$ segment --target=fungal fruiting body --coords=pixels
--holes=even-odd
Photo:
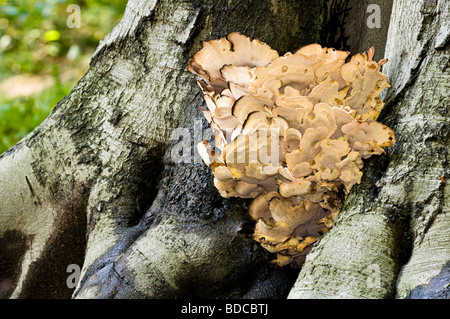
[[[375,121],[384,106],[379,94],[389,86],[386,76],[379,69],[387,60],[376,62],[372,60],[374,52],[373,48],[362,54],[357,54],[348,59],[349,53],[312,44],[281,56],[266,44],[234,32],[221,39],[204,42],[201,50],[197,52],[189,62],[187,69],[203,78],[198,82],[207,106],[200,108],[214,132],[214,146],[203,140],[197,147],[205,163],[211,167],[215,186],[223,197],[254,198],[249,208],[249,215],[256,221],[254,239],[269,251],[277,254],[276,262],[282,266],[294,260],[300,263],[313,243],[330,228],[352,186],[361,182],[363,164],[362,159],[384,153],[383,147],[392,146],[395,140],[394,132],[388,127]]]

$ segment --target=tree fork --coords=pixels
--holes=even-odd
[[[63,99],[43,123],[19,143],[0,157],[0,253],[4,262],[0,263],[0,296],[15,298],[33,297],[60,298],[70,297],[73,291],[66,286],[66,269],[69,264],[83,265],[81,282],[73,297],[144,297],[217,296],[278,297],[286,295],[297,271],[267,266],[270,257],[242,231],[248,221],[245,204],[238,200],[227,200],[220,198],[211,183],[209,172],[200,164],[174,165],[169,159],[171,131],[177,127],[191,127],[202,102],[194,77],[185,71],[187,61],[200,46],[200,41],[223,36],[232,31],[238,31],[266,42],[281,52],[298,49],[301,45],[318,41],[323,14],[322,1],[146,1],[133,0],[128,3],[123,19],[101,43],[92,59],[90,68],[68,96]],[[17,240],[18,250],[12,247],[11,239]]]
[[[371,159],[367,162],[362,184],[353,189],[335,225],[311,251],[290,294],[289,298],[449,298],[450,258],[450,246],[448,193],[449,101],[448,96],[449,84],[448,61],[450,51],[448,29],[445,22],[450,18],[448,4],[443,1],[418,1],[413,4],[407,1],[397,0],[393,5],[385,55],[390,61],[383,67],[392,85],[386,97],[386,107],[379,119],[393,129],[397,137],[396,145],[388,150],[386,157]],[[379,283],[372,284],[375,277]]]

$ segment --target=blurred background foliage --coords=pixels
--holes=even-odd
[[[51,111],[55,105],[67,95],[87,70],[91,56],[101,40],[121,19],[128,0],[0,0],[0,154],[18,142],[37,126]],[[71,3],[80,7],[80,28],[68,28],[68,19],[72,21],[71,14],[75,12],[67,8]]]

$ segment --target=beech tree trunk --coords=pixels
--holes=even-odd
[[[102,42],[92,58],[90,69],[68,96],[57,105],[51,115],[34,132],[0,157],[0,296],[14,298],[97,298],[258,297],[265,298],[286,296],[296,277],[297,271],[287,268],[281,269],[270,264],[271,257],[252,238],[245,201],[237,199],[227,200],[220,197],[213,185],[209,170],[202,162],[173,163],[171,133],[176,128],[187,128],[193,132],[208,124],[199,110],[203,102],[195,76],[186,71],[188,59],[201,47],[201,41],[223,36],[234,30],[264,41],[281,52],[292,51],[305,44],[318,41],[324,8],[322,1],[228,1],[198,0],[184,1],[162,0],[130,0],[122,20]],[[81,278],[75,291],[67,286],[68,265],[82,265]],[[195,140],[203,137],[192,135],[192,155]]]
[[[382,70],[387,74],[392,86],[385,99],[387,104],[379,120],[393,129],[397,137],[395,145],[387,150],[386,156],[372,158],[366,162],[362,183],[353,189],[334,226],[311,251],[288,298],[450,298],[450,216],[448,197],[449,160],[448,147],[450,140],[449,121],[450,117],[449,98],[450,79],[449,72],[450,35],[449,24],[450,18],[448,1],[418,1],[394,0],[385,54],[389,61]]]
[[[122,20],[101,43],[93,57],[89,71],[43,123],[19,143],[0,157],[0,298],[314,298],[347,297],[364,298],[449,297],[449,271],[450,249],[448,199],[448,100],[449,16],[448,1],[394,1],[387,42],[377,40],[385,49],[389,61],[385,68],[392,85],[386,97],[387,105],[380,120],[395,130],[397,141],[387,154],[366,161],[363,182],[353,189],[335,225],[314,246],[301,270],[294,267],[279,267],[269,262],[274,258],[251,238],[253,224],[247,214],[248,200],[222,198],[214,188],[210,171],[195,155],[194,146],[207,125],[198,109],[203,103],[195,77],[185,70],[188,59],[201,47],[201,41],[220,37],[235,30],[265,42],[282,54],[324,38],[321,25],[328,25],[324,1],[222,0],[158,1],[130,0]],[[187,128],[191,134],[192,154],[176,156],[178,137],[171,135],[176,128]],[[76,290],[67,285],[69,265],[79,266],[82,272]],[[368,49],[365,42],[352,41],[353,53]],[[354,15],[367,8],[357,6],[349,13]]]

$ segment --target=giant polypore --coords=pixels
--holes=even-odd
[[[384,153],[383,147],[392,146],[395,140],[394,132],[388,127],[375,121],[383,108],[384,104],[379,95],[389,85],[387,78],[379,69],[387,60],[377,62],[372,60],[374,52],[373,48],[362,54],[357,54],[349,58],[349,53],[312,44],[281,56],[266,44],[235,32],[221,39],[204,42],[201,50],[197,52],[189,62],[187,69],[203,78],[198,82],[204,94],[206,108],[201,108],[214,133],[214,146],[203,140],[197,147],[205,163],[211,167],[215,186],[223,197],[254,198],[248,213],[256,222],[254,238],[269,251],[277,254],[276,263],[284,265],[294,260],[301,263],[305,254],[316,240],[330,228],[352,186],[361,182],[363,159]]]

